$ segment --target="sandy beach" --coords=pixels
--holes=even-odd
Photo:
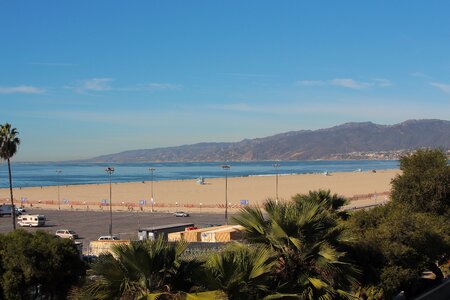
[[[329,189],[333,192],[359,202],[385,201],[390,190],[390,182],[401,170],[383,170],[375,172],[347,172],[333,173],[328,176],[320,174],[282,175],[278,176],[278,191],[279,199],[290,199],[293,195],[319,189]],[[224,207],[225,199],[225,178],[220,178],[205,179],[205,184],[201,185],[192,180],[153,181],[153,190],[154,200],[153,209],[159,211],[173,211],[179,209],[191,211],[198,210],[213,211]],[[109,203],[109,184],[91,184],[87,185],[65,185],[59,187],[59,206],[58,202],[58,186],[42,187],[14,188],[14,198],[18,205],[25,198],[24,207],[28,206],[56,209],[83,209],[96,210],[107,209],[107,205],[102,205],[102,200]],[[250,176],[228,178],[227,196],[230,209],[239,208],[241,200],[248,200],[249,205],[257,206],[267,199],[276,197],[276,176]],[[151,210],[151,181],[144,182],[112,183],[112,201],[114,210]],[[0,203],[9,203],[9,190],[4,188],[0,190]],[[145,205],[140,205],[140,200],[146,200]]]

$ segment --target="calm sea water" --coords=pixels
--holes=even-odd
[[[221,167],[222,163],[218,162],[166,163],[124,163],[111,165],[103,163],[12,163],[13,180],[13,187],[19,187],[82,184],[99,183],[109,182],[108,174],[104,170],[109,166],[114,167],[115,171],[111,178],[115,182],[135,182],[151,180],[151,173],[149,167],[155,168],[154,175],[154,181],[193,179],[200,177],[209,178],[225,176],[225,172]],[[399,161],[373,160],[359,160],[357,161],[275,161],[251,162],[227,162],[231,169],[227,172],[229,177],[274,175],[276,171],[273,165],[279,164],[278,170],[279,174],[295,174],[333,172],[350,172],[360,169],[364,171],[370,170],[399,169]],[[7,164],[3,161],[0,165],[0,187],[9,187]],[[60,175],[55,170],[61,170]]]

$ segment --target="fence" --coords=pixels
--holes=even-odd
[[[65,210],[73,209],[74,210],[109,210],[109,204],[107,203],[80,201],[60,202],[52,200],[28,200],[23,202],[19,199],[15,199],[15,205],[20,206],[37,208],[41,208],[44,206],[53,209],[60,207]],[[116,211],[135,211],[133,210],[149,211],[153,207],[154,210],[161,210],[168,209],[166,210],[181,209],[216,209],[225,208],[225,204],[188,204],[166,203],[159,203],[140,205],[137,200],[136,203],[125,202],[117,203],[113,203],[112,209]],[[346,198],[351,201],[367,199],[373,199],[382,196],[385,198],[389,197],[390,193],[389,191],[384,192],[354,195]],[[229,204],[229,208],[238,209],[248,206],[246,205],[236,204]],[[0,198],[0,203],[9,204],[10,202],[9,198]],[[247,205],[249,206],[255,206],[253,205]]]

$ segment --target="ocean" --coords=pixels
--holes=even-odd
[[[87,184],[104,183],[109,182],[109,175],[104,171],[108,167],[113,167],[115,170],[111,178],[113,182],[130,182],[151,181],[151,173],[148,168],[155,168],[152,179],[156,181],[167,180],[177,180],[194,179],[199,177],[208,178],[225,177],[225,170],[221,167],[224,162],[175,162],[153,163],[117,163],[113,164],[101,163],[24,163],[12,162],[13,186],[20,187]],[[399,169],[399,160],[364,160],[342,161],[321,161],[263,161],[241,162],[226,162],[231,167],[227,172],[229,177],[258,176],[274,175],[277,171],[274,165],[278,164],[278,174],[298,174],[331,172],[346,172],[376,170]],[[3,161],[0,165],[0,188],[9,187],[7,163]]]

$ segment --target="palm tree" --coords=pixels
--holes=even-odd
[[[207,284],[210,288],[224,291],[229,300],[240,299],[246,299],[250,300],[257,299],[261,299],[266,295],[270,293],[270,289],[273,284],[273,277],[277,261],[276,258],[276,253],[266,246],[246,245],[239,243],[233,243],[220,252],[211,254],[206,261],[207,276],[205,278],[209,279],[209,284]]]
[[[193,285],[192,273],[202,265],[197,260],[184,261],[180,258],[188,245],[183,242],[170,243],[160,238],[154,241],[147,240],[143,242],[139,241],[132,242],[128,245],[117,245],[112,249],[113,255],[109,254],[100,256],[96,263],[92,267],[92,275],[98,277],[87,284],[88,290],[97,299],[133,299],[143,297],[152,292],[165,292],[170,293],[174,290],[178,290],[185,288],[187,292]]]
[[[342,210],[342,207],[350,203],[347,199],[337,194],[331,194],[331,190],[324,190],[320,189],[316,191],[311,191],[307,194],[298,194],[292,197],[292,200],[296,202],[309,201],[309,199],[315,199],[320,202],[326,202],[324,203],[328,208],[331,213],[335,213],[342,219],[346,220],[349,216],[348,212]]]
[[[260,208],[245,207],[240,214],[233,218],[233,222],[243,226],[247,240],[252,243],[261,243],[269,246],[279,254],[279,264],[277,272],[277,278],[279,285],[276,290],[283,293],[296,293],[302,299],[316,299],[321,298],[328,299],[353,298],[344,290],[349,290],[356,282],[357,269],[346,259],[345,244],[352,241],[338,222],[339,218],[335,210],[336,205],[330,205],[330,199],[323,199],[314,193],[309,195],[304,195],[294,201],[277,204],[274,200],[265,201],[264,208],[267,214],[267,219]]]
[[[20,140],[18,137],[18,132],[16,128],[11,128],[11,124],[5,123],[4,125],[0,125],[0,158],[7,160],[8,164],[9,180],[10,193],[12,208],[12,214],[13,230],[17,229],[16,228],[15,217],[15,211],[13,194],[12,183],[12,179],[11,166],[10,159],[16,154]]]

